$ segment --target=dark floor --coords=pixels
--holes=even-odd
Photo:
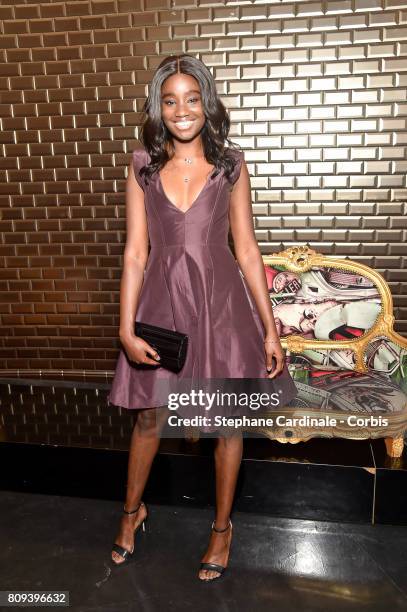
[[[233,516],[233,536],[229,566],[223,577],[212,583],[200,582],[197,577],[197,569],[209,538],[212,510],[150,505],[145,534],[140,530],[136,537],[137,555],[129,565],[110,570],[110,546],[115,537],[122,506],[117,502],[3,491],[0,495],[2,553],[0,562],[1,590],[64,590],[70,592],[71,609],[83,612],[172,611],[262,611],[346,611],[393,612],[407,610],[407,529],[401,526],[379,525],[357,525],[278,518],[235,512]]]

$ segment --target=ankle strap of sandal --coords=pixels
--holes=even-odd
[[[221,533],[227,531],[232,525],[230,518],[229,517],[229,522],[227,526],[223,529],[217,529],[215,526],[215,519],[212,523],[212,530],[213,530],[218,533]]]
[[[132,514],[138,511],[141,505],[144,505],[144,502],[142,501],[141,500],[137,507],[134,510],[130,511],[126,511],[125,509],[125,505],[123,508],[123,512],[127,514]]]

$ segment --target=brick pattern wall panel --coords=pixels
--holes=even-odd
[[[130,155],[138,140],[142,106],[152,74],[165,55],[181,52],[195,54],[209,66],[232,120],[231,138],[243,147],[251,176],[254,223],[261,253],[272,253],[294,244],[306,243],[324,253],[358,260],[381,272],[389,283],[394,299],[397,331],[407,336],[406,259],[407,225],[406,145],[407,89],[407,2],[400,0],[217,2],[170,0],[119,0],[19,2],[0,0],[0,152],[1,164],[0,273],[1,371],[30,371],[99,372],[104,375],[113,372],[118,352],[119,289],[125,234],[125,181]]]

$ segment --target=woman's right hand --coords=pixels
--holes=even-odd
[[[130,360],[138,364],[160,365],[159,360],[160,358],[158,352],[152,347],[142,338],[134,334],[128,335],[120,336],[120,340],[127,355]],[[151,355],[150,358],[147,353]]]

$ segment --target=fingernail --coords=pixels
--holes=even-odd
[[[158,360],[160,360],[160,356],[158,354],[156,358]]]
[[[271,372],[272,368],[271,367],[266,369],[268,370],[266,371]]]

